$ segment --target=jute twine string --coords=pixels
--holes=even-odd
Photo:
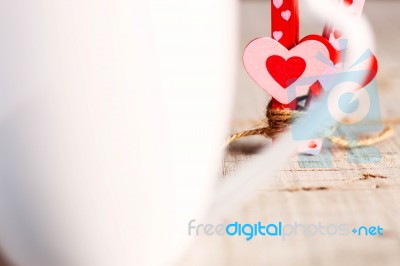
[[[387,126],[380,132],[374,135],[363,137],[356,140],[349,140],[343,137],[332,136],[328,136],[327,139],[328,139],[333,143],[337,145],[347,149],[360,147],[371,146],[387,139],[393,136],[394,132],[392,127]]]
[[[226,142],[226,146],[242,138],[252,136],[264,136],[269,138],[273,138],[283,131],[288,128],[293,121],[297,118],[301,116],[302,112],[294,110],[286,109],[276,109],[272,108],[271,101],[267,107],[266,112],[267,122],[267,126],[250,130],[240,132],[232,135],[228,138]],[[335,144],[343,148],[347,149],[360,147],[369,146],[373,145],[387,139],[393,135],[393,129],[390,127],[385,127],[382,131],[375,135],[366,136],[355,140],[349,140],[345,137],[331,136],[326,136],[326,138]]]

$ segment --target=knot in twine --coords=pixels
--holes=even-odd
[[[242,138],[252,136],[263,136],[269,138],[274,138],[288,128],[294,120],[301,116],[304,113],[301,111],[286,109],[276,109],[272,108],[272,100],[268,105],[266,110],[267,126],[250,130],[243,131],[232,135],[226,140],[226,146],[228,146],[232,143]],[[390,127],[385,127],[382,131],[375,135],[369,136],[354,140],[349,140],[345,137],[333,136],[326,136],[327,139],[333,143],[343,148],[347,148],[347,149],[373,145],[386,139],[393,135],[393,129]]]
[[[276,109],[272,108],[272,101],[268,105],[266,110],[267,126],[260,128],[244,131],[231,135],[226,142],[227,145],[231,144],[239,139],[250,136],[254,136],[259,135],[264,136],[270,138],[274,138],[280,133],[287,129],[294,120],[300,116],[302,112],[294,110],[286,109]]]

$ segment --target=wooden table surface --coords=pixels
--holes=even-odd
[[[332,151],[332,166],[323,168],[327,160],[325,156],[311,157],[295,157],[280,171],[275,174],[273,185],[259,188],[252,201],[248,202],[241,210],[226,217],[226,222],[239,221],[243,223],[252,223],[260,221],[312,224],[347,224],[352,227],[381,225],[384,229],[384,236],[356,236],[352,234],[344,236],[305,236],[301,234],[283,240],[279,238],[257,237],[248,242],[242,237],[199,237],[182,262],[182,265],[364,265],[400,265],[400,129],[398,125],[400,114],[400,1],[367,1],[365,11],[376,34],[376,51],[380,64],[378,79],[382,115],[385,123],[393,125],[396,136],[375,146],[376,150],[364,149],[354,150],[350,152],[334,147]],[[265,93],[252,82],[241,67],[238,70],[237,95],[232,123],[232,132],[247,129],[253,125],[254,121],[263,118],[265,106],[269,100]],[[251,39],[269,34],[269,3],[265,1],[244,1],[240,7],[241,50]],[[271,144],[268,140],[256,137],[230,147],[222,167],[222,176],[226,176],[234,172],[263,146]],[[301,5],[302,35],[321,32],[321,23]],[[348,158],[359,158],[370,157],[379,150],[380,157],[376,163],[349,163]],[[314,163],[318,168],[306,168],[309,163]]]

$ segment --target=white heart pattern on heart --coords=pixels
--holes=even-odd
[[[283,0],[273,0],[273,2],[274,6],[278,9],[282,6],[283,2]]]
[[[289,10],[285,10],[287,11],[283,11],[281,14],[282,18],[287,21],[289,21],[289,20],[291,16],[291,11]]]
[[[309,91],[309,87],[319,79],[319,76],[326,72],[330,66],[317,58],[317,54],[322,57],[329,58],[329,53],[327,48],[322,43],[312,40],[302,42],[290,50],[287,49],[274,39],[267,37],[264,37],[253,40],[245,49],[243,59],[244,66],[247,72],[255,82],[275,99],[281,103],[288,104],[298,97],[306,95]]]
[[[277,41],[278,41],[282,38],[283,34],[283,32],[281,31],[274,31],[273,34],[273,38]]]

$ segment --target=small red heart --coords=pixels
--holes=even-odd
[[[342,37],[342,32],[338,30],[335,30],[333,33],[333,34],[335,38],[336,39],[340,39],[338,38]]]
[[[280,56],[272,55],[266,61],[266,67],[269,72],[275,81],[279,84],[285,89],[295,82],[304,72],[306,67],[306,63],[304,59],[296,56],[292,57],[287,60]]]
[[[351,6],[353,4],[353,0],[344,0],[344,4],[347,6]]]
[[[317,148],[318,145],[316,145],[318,144],[313,141],[312,141],[310,142],[309,142],[308,146],[310,149],[314,149]]]

